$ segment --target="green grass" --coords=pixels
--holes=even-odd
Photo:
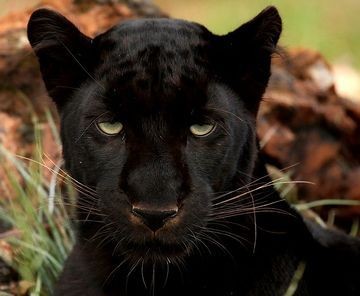
[[[42,145],[41,126],[35,122],[35,137],[36,141],[34,154],[31,161],[14,155],[0,145],[0,157],[6,173],[5,179],[8,183],[11,194],[0,197],[0,219],[10,225],[12,230],[3,238],[13,251],[13,255],[7,262],[19,273],[21,282],[25,286],[29,287],[29,294],[33,296],[42,295],[50,295],[54,282],[62,269],[64,262],[74,243],[74,236],[65,206],[61,198],[56,198],[54,203],[49,202],[49,196],[55,193],[55,197],[61,195],[61,186],[54,181],[54,171],[51,178],[47,178],[45,173],[48,169],[44,167]]]
[[[336,216],[336,207],[356,206],[360,206],[360,200],[353,200],[337,198],[333,198],[309,201],[310,202],[304,202],[298,194],[297,185],[300,184],[306,184],[309,186],[317,186],[313,183],[304,181],[293,181],[293,173],[292,171],[294,167],[290,167],[286,169],[280,170],[272,165],[267,165],[267,169],[272,180],[275,181],[274,186],[282,198],[286,199],[296,209],[307,217],[313,220],[321,226],[325,228],[336,226],[335,220]],[[360,218],[353,218],[351,229],[349,229],[348,234],[352,236],[360,236]],[[326,222],[317,214],[321,209],[323,207],[331,207],[326,218]]]

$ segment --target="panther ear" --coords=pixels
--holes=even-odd
[[[271,56],[274,52],[282,30],[282,23],[280,15],[275,7],[270,6],[264,10],[254,18],[241,26],[236,30],[218,38],[216,47],[217,63],[220,74],[241,97],[246,104],[250,111],[256,114],[260,101],[268,82],[270,76]]]
[[[64,106],[74,90],[77,87],[90,75],[91,60],[91,39],[83,34],[68,20],[63,16],[53,11],[46,9],[39,9],[32,14],[28,23],[27,31],[29,40],[38,58],[43,79],[48,92],[55,102],[59,109]]]

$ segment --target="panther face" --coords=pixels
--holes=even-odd
[[[255,127],[257,108],[270,76],[270,59],[281,31],[281,20],[275,8],[268,8],[252,20],[225,36],[214,35],[201,25],[180,20],[164,19],[148,19],[125,21],[93,39],[85,36],[69,21],[57,13],[43,9],[34,13],[29,23],[28,37],[38,57],[45,84],[61,115],[61,134],[66,168],[70,175],[90,189],[79,190],[78,211],[81,238],[99,240],[116,252],[133,259],[142,258],[154,262],[182,257],[195,250],[196,237],[205,237],[209,229],[221,221],[217,203],[220,193],[230,192],[241,185],[249,183],[257,153]]]

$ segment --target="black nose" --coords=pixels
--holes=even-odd
[[[179,209],[157,210],[143,208],[133,207],[132,212],[134,215],[140,217],[145,225],[146,225],[154,232],[161,228],[165,223],[168,219],[175,217]]]

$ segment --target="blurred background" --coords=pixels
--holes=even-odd
[[[215,33],[221,34],[229,32],[246,20],[250,19],[258,12],[268,5],[275,5],[280,11],[283,18],[284,26],[281,42],[284,46],[298,46],[309,47],[320,51],[331,61],[345,61],[360,68],[360,0],[307,0],[303,1],[289,0],[200,0],[153,0],[162,10],[173,17],[186,19],[202,23]],[[12,11],[28,7],[39,1],[35,0],[0,0],[0,16]]]
[[[284,30],[281,41],[282,45],[294,47],[297,46],[309,47],[320,51],[328,58],[332,61],[345,60],[354,64],[359,67],[360,63],[360,1],[356,0],[344,0],[340,2],[336,0],[307,0],[303,1],[289,0],[224,0],[220,1],[214,0],[174,0],[170,1],[162,0],[154,0],[160,7],[174,17],[183,18],[199,22],[204,24],[214,32],[220,34],[229,32],[235,28],[244,21],[251,18],[258,12],[268,5],[274,5],[278,8],[283,19]]]
[[[280,43],[285,48],[303,47],[313,49],[322,53],[333,65],[334,76],[337,81],[339,93],[354,99],[360,97],[360,14],[360,0],[344,0],[340,2],[336,0],[307,0],[303,1],[289,0],[224,0],[220,1],[214,0],[134,0],[100,0],[99,3],[112,2],[156,3],[163,11],[172,17],[190,20],[203,24],[213,32],[219,34],[224,34],[232,30],[245,21],[250,19],[267,6],[274,5],[278,8],[282,16],[284,28]],[[33,6],[41,0],[0,0],[0,16]]]

